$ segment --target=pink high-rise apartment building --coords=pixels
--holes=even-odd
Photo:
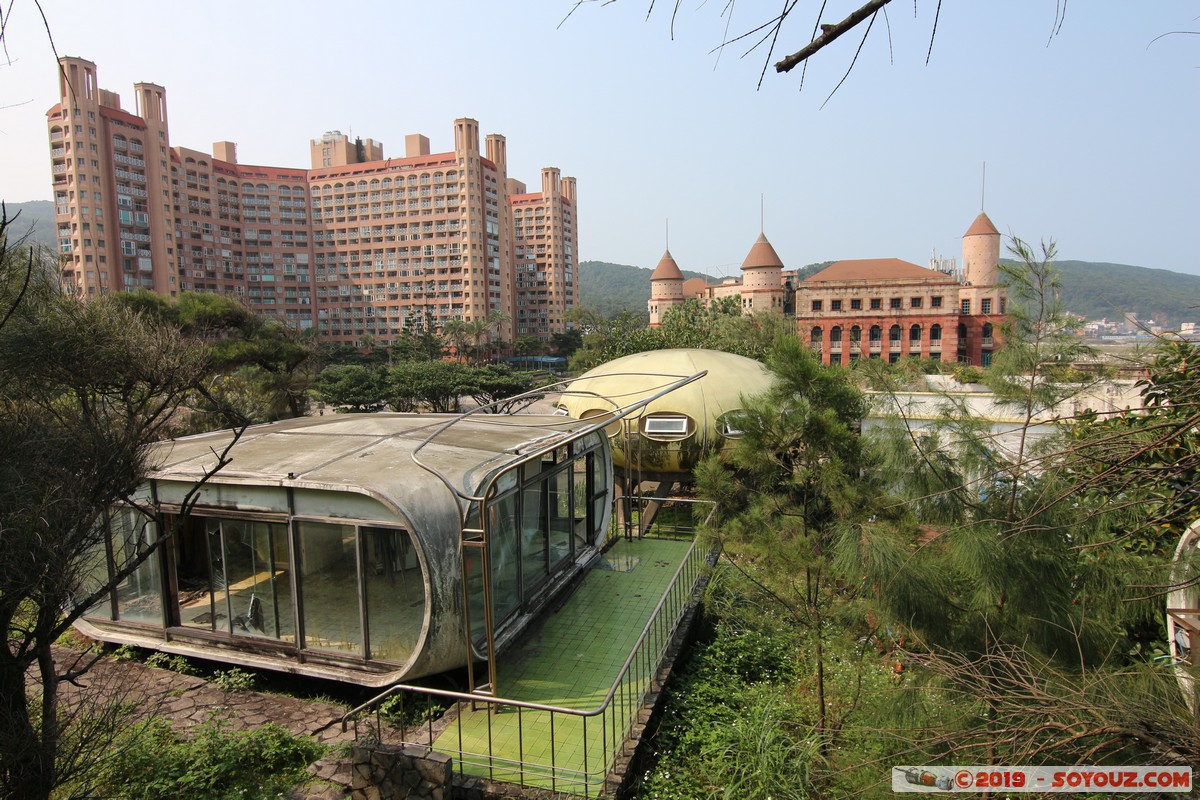
[[[165,88],[149,83],[135,84],[135,112],[124,111],[118,94],[98,88],[96,64],[79,58],[61,58],[60,102],[47,113],[63,288],[87,296],[141,288],[170,296],[189,290],[229,294],[300,329],[315,328],[323,339],[350,344],[389,344],[406,325],[429,325],[436,329],[452,319],[501,318],[496,334],[509,342],[528,335],[543,340],[567,328],[566,312],[579,304],[576,183],[556,168],[543,168],[540,193],[507,176],[506,139],[494,133],[482,139],[475,119],[455,120],[453,150],[432,154],[428,137],[407,135],[404,156],[385,158],[382,143],[329,132],[310,142],[311,166],[307,169],[239,164],[234,142],[217,142],[210,153],[170,144]]]

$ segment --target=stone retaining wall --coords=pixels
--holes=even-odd
[[[416,747],[400,747],[377,745],[373,747],[355,746],[352,750],[352,772],[351,797],[355,800],[450,800],[453,796],[452,779],[452,761],[448,756]]]

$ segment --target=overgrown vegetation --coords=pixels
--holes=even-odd
[[[59,687],[84,675],[99,656],[88,652],[57,662],[51,648],[85,610],[107,596],[174,533],[165,527],[151,540],[139,526],[105,563],[109,510],[119,503],[138,505],[133,495],[147,473],[147,447],[178,428],[180,410],[190,397],[206,397],[216,413],[222,403],[206,386],[211,354],[170,325],[106,297],[87,302],[60,294],[54,265],[6,234],[8,221],[0,205],[0,453],[0,624],[6,635],[0,654],[0,793],[31,800],[48,797],[59,784],[84,782],[117,731],[114,725],[125,700],[121,686],[90,691],[81,702],[63,705]],[[194,501],[194,494],[184,499],[182,519]],[[214,471],[225,466],[227,452],[219,455]],[[232,409],[226,419],[239,420]]]
[[[207,350],[209,362],[204,391],[193,394],[187,428],[196,432],[218,427],[231,410],[251,424],[304,415],[308,405],[307,391],[325,357],[311,332],[302,332],[252,311],[232,297],[208,293],[183,292],[174,300],[144,290],[111,295],[111,301],[136,313],[140,319],[177,331],[181,338]]]
[[[167,797],[186,797],[198,800],[276,800],[306,778],[305,767],[324,754],[326,748],[311,738],[294,735],[278,725],[269,722],[248,730],[234,731],[221,721],[212,720],[199,726],[188,737],[173,730],[166,720],[156,717],[128,728],[115,744],[112,757],[106,760],[95,784],[97,795],[112,800],[160,800]]]
[[[643,318],[627,313],[610,320],[584,310],[576,313],[576,320],[584,332],[582,346],[570,359],[572,370],[583,371],[616,358],[640,352],[669,348],[699,348],[721,350],[763,361],[775,339],[792,331],[792,322],[779,313],[763,313],[750,316],[743,315],[738,297],[722,298],[706,308],[699,300],[691,299],[673,307],[665,313],[660,328],[648,328]]]
[[[389,365],[340,364],[327,367],[319,376],[312,391],[320,401],[338,409],[353,412],[365,412],[387,408],[404,412],[422,411],[449,413],[461,411],[463,398],[469,397],[479,406],[487,406],[492,413],[505,413],[530,402],[531,398],[513,399],[536,388],[536,375],[516,372],[504,366],[491,364],[478,365],[439,360],[435,361],[402,361]]]
[[[1079,391],[1077,321],[1065,313],[1050,246],[1038,253],[1016,241],[1017,266],[1006,266],[1011,302],[1005,347],[989,370],[956,370],[959,381],[986,383],[1019,421],[1014,443],[1001,448],[988,425],[959,407],[919,429],[900,423],[863,436],[856,428],[865,411],[853,378],[866,376],[883,392],[936,367],[930,364],[860,365],[857,372],[821,366],[779,315],[742,316],[736,303],[683,303],[653,332],[632,315],[612,320],[582,315],[577,367],[659,347],[714,347],[766,360],[778,377],[774,390],[743,404],[738,447],[703,463],[696,474],[701,494],[721,504],[715,530],[727,553],[708,594],[703,636],[668,695],[653,762],[641,778],[642,797],[883,797],[892,764],[1152,763],[1200,766],[1200,734],[1170,672],[1154,660],[1171,652],[1163,638],[1161,590],[1171,579],[1200,584],[1195,564],[1168,572],[1173,546],[1200,499],[1200,351],[1188,341],[1162,340],[1147,367],[1144,412],[1104,416],[1088,413],[1052,436],[1027,436],[1035,417]],[[439,333],[415,325],[392,348],[325,351],[219,297],[185,295],[173,304],[140,294],[82,304],[55,291],[52,267],[0,235],[0,464],[0,615],[9,637],[0,652],[0,788],[10,797],[49,798],[55,791],[111,797],[276,797],[322,749],[272,726],[237,734],[215,721],[182,738],[159,719],[135,725],[118,686],[69,708],[59,702],[59,686],[88,670],[94,654],[58,665],[49,651],[79,612],[113,587],[95,582],[107,509],[130,498],[146,473],[145,445],[181,427],[302,413],[312,381],[326,402],[362,410],[386,404],[399,409],[454,410],[465,395],[487,404],[527,389],[529,379],[489,365],[490,329],[463,325]],[[115,582],[155,553],[156,542],[136,540],[115,568]],[[213,679],[227,693],[251,689],[249,673],[231,668]],[[186,659],[154,654],[146,663],[190,670]],[[434,711],[411,707],[406,723]]]
[[[704,625],[690,655],[664,696],[661,726],[654,732],[652,762],[638,780],[637,797],[658,800],[679,800],[710,797],[763,798],[852,797],[876,788],[880,774],[869,766],[901,751],[904,744],[884,734],[879,725],[897,677],[892,660],[862,628],[843,628],[839,621],[826,646],[828,695],[835,701],[832,711],[839,724],[829,738],[836,746],[824,749],[818,735],[816,671],[811,629],[797,626],[791,613],[763,593],[753,580],[727,564],[719,567],[706,597]]]
[[[1037,251],[1016,240],[1017,267],[1006,267],[1012,316],[1005,332],[1006,349],[991,368],[961,378],[985,382],[1020,425],[1002,444],[987,423],[948,402],[944,417],[912,428],[901,420],[859,436],[852,433],[855,372],[821,367],[794,338],[776,343],[767,359],[777,377],[776,390],[745,402],[744,436],[731,454],[707,461],[696,473],[701,494],[721,503],[717,530],[727,553],[707,600],[706,633],[671,692],[655,743],[658,759],[642,776],[641,797],[889,797],[892,765],[981,764],[1163,764],[1195,766],[1200,762],[1200,739],[1165,654],[1163,592],[1173,579],[1168,560],[1182,527],[1192,520],[1198,492],[1200,397],[1195,344],[1169,338],[1159,343],[1143,386],[1146,411],[1099,416],[1091,412],[1034,437],[1031,424],[1043,409],[1060,407],[1082,388],[1071,361],[1085,354],[1061,302],[1051,244]],[[865,365],[877,391],[903,386],[902,366]],[[1184,563],[1185,583],[1200,582],[1196,565]]]

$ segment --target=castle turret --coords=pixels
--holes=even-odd
[[[991,366],[994,350],[1002,345],[1001,326],[1007,310],[1007,289],[999,285],[1001,276],[999,267],[1001,235],[986,214],[981,211],[963,237],[964,284],[958,290],[958,331],[956,355],[961,363]]]
[[[784,292],[782,282],[783,263],[773,247],[761,232],[741,266],[743,274],[742,283],[742,304],[744,314],[774,309],[782,310]]]
[[[1001,235],[986,214],[981,212],[973,222],[963,237],[964,280],[970,285],[979,286],[995,286],[999,281],[1000,242]]]
[[[661,327],[663,315],[672,307],[682,303],[684,299],[683,287],[684,277],[668,249],[663,255],[651,276],[651,297],[648,304],[650,327]]]

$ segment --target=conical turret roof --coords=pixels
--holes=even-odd
[[[783,264],[776,252],[763,233],[760,234],[740,267],[743,270],[768,267],[783,269]]]
[[[964,236],[989,235],[1001,235],[985,212],[981,212],[973,222]]]
[[[666,280],[674,280],[683,281],[684,277],[669,250],[666,250],[663,255],[650,278],[651,281]]]

